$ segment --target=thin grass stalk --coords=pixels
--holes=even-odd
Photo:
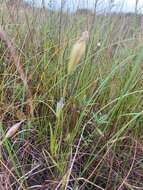
[[[22,65],[20,62],[20,60],[19,56],[18,56],[16,51],[14,47],[8,37],[4,31],[0,28],[0,39],[3,43],[5,46],[9,51],[11,58],[13,58],[15,66],[18,72],[20,77],[27,92],[27,102],[30,108],[30,112],[32,117],[33,115],[33,111],[32,98],[32,94],[30,88],[28,84],[27,79],[24,72]]]

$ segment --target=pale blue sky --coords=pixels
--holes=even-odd
[[[52,2],[53,9],[54,8],[59,8],[61,4],[61,1],[65,1],[65,8],[70,8],[68,9],[74,10],[78,7],[83,8],[93,8],[96,0],[50,0],[45,0],[45,4],[48,5],[50,1]],[[117,10],[117,11],[121,10],[125,12],[131,12],[135,10],[135,4],[136,0],[114,0],[115,5],[113,9],[113,10]],[[99,2],[99,10],[106,9],[106,10],[109,9],[109,4],[112,0],[98,0]],[[138,0],[139,2],[138,10],[143,12],[143,0]],[[42,1],[43,0],[27,0],[25,1],[30,1],[35,3],[36,5],[40,6]]]

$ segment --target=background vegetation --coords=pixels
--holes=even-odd
[[[143,16],[136,13],[129,14],[117,13],[100,14],[87,10],[79,10],[75,13],[65,12],[62,8],[58,11],[36,8],[26,4],[3,2],[0,8],[0,108],[0,186],[2,190],[31,190],[51,190],[55,189],[76,190],[104,190],[128,190],[143,189],[143,100]],[[72,47],[81,36],[84,31],[90,32],[85,54],[77,65],[75,70],[69,75],[67,69],[69,62],[70,54]],[[63,92],[66,85],[66,93],[63,98]]]

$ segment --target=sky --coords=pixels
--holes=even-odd
[[[94,6],[96,0],[45,0],[45,2],[46,6],[50,6],[55,9],[59,9],[61,5],[61,1],[65,2],[64,5],[65,10],[68,9],[72,10],[76,10],[78,8],[87,8],[92,9]],[[112,6],[112,11],[118,11],[122,10],[122,12],[134,12],[135,8],[136,0],[97,0],[99,1],[98,8],[98,10],[99,12],[106,9],[107,10],[111,10],[110,2],[112,1],[112,2],[114,1],[114,6]],[[143,0],[138,0],[138,12],[143,12]],[[42,0],[26,0],[24,1],[31,2],[35,2],[33,3],[37,6],[41,6],[42,2]]]

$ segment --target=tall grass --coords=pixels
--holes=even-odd
[[[110,14],[106,15],[102,14],[96,15],[89,12],[76,14],[65,12],[51,11],[30,7],[19,7],[13,6],[3,3],[0,14],[1,30],[5,36],[5,40],[0,36],[0,116],[1,120],[0,125],[0,136],[1,140],[0,147],[0,187],[6,190],[13,189],[31,189],[35,190],[58,189],[86,189],[90,190],[95,189],[117,190],[122,189],[129,189],[131,190],[143,188],[143,170],[142,159],[143,153],[142,144],[143,102],[142,104],[143,90],[143,77],[142,68],[143,59],[142,24],[141,26],[142,15],[132,14]],[[86,48],[78,60],[73,63],[74,67],[69,74],[69,65],[71,61],[72,50],[84,31],[89,31],[89,38],[86,44]],[[11,46],[6,45],[7,39]],[[14,49],[14,54],[10,51]]]

